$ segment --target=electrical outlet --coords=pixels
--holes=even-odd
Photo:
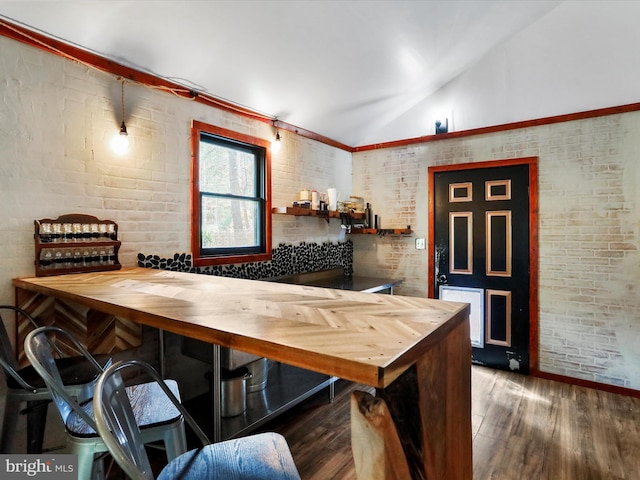
[[[426,249],[426,242],[424,238],[416,238],[415,243],[416,249]]]

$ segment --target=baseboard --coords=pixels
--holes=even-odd
[[[607,384],[560,375],[536,370],[531,370],[530,375],[532,376],[560,382],[609,392],[629,396],[631,397],[640,398],[640,390],[633,389]]]

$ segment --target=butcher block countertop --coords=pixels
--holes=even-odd
[[[380,388],[385,388],[453,330],[468,319],[468,305],[425,298],[371,294],[353,291],[140,268],[130,268],[117,271],[75,274],[45,277],[14,279],[14,287],[76,302],[102,312],[124,317],[136,322],[178,334],[263,356],[292,365]]]

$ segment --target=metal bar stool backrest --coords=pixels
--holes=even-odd
[[[55,344],[55,337],[60,336],[84,357],[95,369],[96,375],[100,374],[103,368],[87,350],[68,332],[58,327],[50,327],[41,327],[28,334],[25,343],[25,352],[34,367],[49,387],[52,398],[65,424],[70,413],[74,411],[90,426],[95,430],[95,421],[86,411],[78,406],[78,402],[64,389],[64,383],[56,362],[60,351]]]
[[[300,480],[299,476],[286,441],[281,435],[274,433],[263,433],[212,444],[184,407],[172,393],[160,376],[148,363],[139,360],[120,361],[106,369],[97,381],[94,399],[94,413],[98,430],[112,456],[121,467],[126,475],[133,480],[154,480],[146,451],[141,443],[140,430],[134,421],[130,402],[124,391],[124,386],[120,374],[122,370],[132,367],[143,369],[162,389],[167,396],[182,413],[186,422],[193,430],[204,446],[188,452],[169,462],[157,479],[168,479],[195,480],[205,478],[212,480]]]
[[[31,365],[20,367],[18,363],[5,326],[10,317],[16,316],[14,321],[21,317],[27,320],[33,330],[39,327],[36,321],[26,310],[10,305],[0,305],[0,313],[10,312],[10,315],[0,316],[0,374],[4,374],[6,382],[4,415],[0,440],[0,451],[4,453],[25,453],[17,445],[17,439],[21,437],[19,430],[20,417],[27,416],[26,452],[33,454],[42,453],[47,417],[48,405],[51,401],[51,394],[43,380]],[[92,398],[94,383],[100,371],[90,367],[83,358],[64,356],[65,358],[58,358],[56,362],[61,371],[66,384],[65,388],[70,395],[81,400]],[[98,360],[103,364],[111,362],[107,355],[101,355]],[[56,350],[59,357],[63,357],[60,351]]]

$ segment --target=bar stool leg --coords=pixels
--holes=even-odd
[[[27,454],[38,454],[42,453],[43,443],[46,424],[49,400],[42,400],[38,401],[27,401]]]
[[[5,401],[3,423],[2,428],[2,432],[0,440],[0,450],[4,453],[21,453],[16,450],[15,441],[17,430],[18,422],[20,418],[20,401],[8,394]]]

